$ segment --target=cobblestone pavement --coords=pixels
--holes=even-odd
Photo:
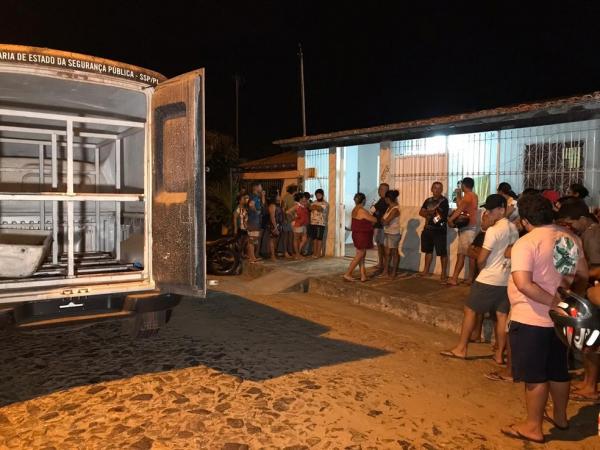
[[[0,448],[19,449],[271,449],[480,449],[535,448],[501,437],[498,427],[512,423],[523,413],[521,386],[487,381],[482,375],[494,368],[490,360],[447,361],[437,355],[457,336],[428,327],[326,298],[297,293],[248,298],[223,292],[211,292],[206,301],[188,299],[178,308],[171,323],[155,339],[131,340],[118,324],[100,324],[77,330],[0,335]],[[600,448],[596,434],[597,408],[573,404],[570,411],[574,417],[571,432],[550,432],[548,449]],[[475,352],[489,353],[489,346],[479,345]]]

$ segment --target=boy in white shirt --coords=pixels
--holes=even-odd
[[[465,308],[460,339],[458,345],[451,350],[441,352],[442,356],[462,359],[466,359],[469,339],[476,325],[477,315],[489,312],[495,313],[497,318],[497,348],[495,354],[496,363],[503,364],[507,337],[506,326],[510,305],[507,292],[508,280],[510,276],[510,259],[505,257],[506,249],[514,244],[518,238],[518,232],[515,226],[506,217],[507,200],[501,195],[493,194],[488,196],[483,206],[487,211],[487,220],[493,225],[487,228],[483,245],[478,257],[478,265],[481,269],[471,289]]]

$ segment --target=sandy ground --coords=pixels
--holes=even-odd
[[[211,292],[206,301],[186,299],[167,328],[156,338],[135,341],[127,338],[118,324],[101,324],[79,330],[1,336],[0,361],[0,448],[55,449],[252,449],[488,449],[543,448],[502,437],[499,427],[513,423],[523,414],[522,385],[486,380],[483,375],[496,368],[488,358],[471,361],[445,360],[437,354],[455,341],[456,335],[328,298],[305,294],[251,295],[241,279],[229,279],[219,287],[227,292]],[[549,449],[600,449],[597,433],[598,407],[573,404],[571,430],[563,433],[546,427]],[[485,356],[491,353],[487,344],[473,346],[474,354]]]

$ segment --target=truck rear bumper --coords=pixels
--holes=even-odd
[[[8,306],[0,309],[0,328],[13,328],[25,330],[42,328],[57,327],[131,318],[139,314],[171,310],[179,304],[182,296],[156,291],[147,291],[121,295],[111,295],[26,302]]]

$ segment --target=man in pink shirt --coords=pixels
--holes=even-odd
[[[509,329],[513,380],[525,382],[526,420],[500,430],[506,435],[512,438],[539,443],[544,443],[542,427],[544,419],[559,429],[566,429],[568,425],[566,411],[569,394],[570,379],[568,371],[567,350],[555,334],[553,323],[548,313],[559,301],[556,295],[559,286],[568,287],[581,291],[587,284],[587,268],[580,239],[564,228],[553,224],[553,211],[551,202],[539,194],[522,196],[518,203],[519,213],[523,227],[529,232],[516,242],[511,253],[511,276],[508,286],[508,293],[511,306],[511,321]],[[553,400],[553,413],[545,410],[549,392]]]

